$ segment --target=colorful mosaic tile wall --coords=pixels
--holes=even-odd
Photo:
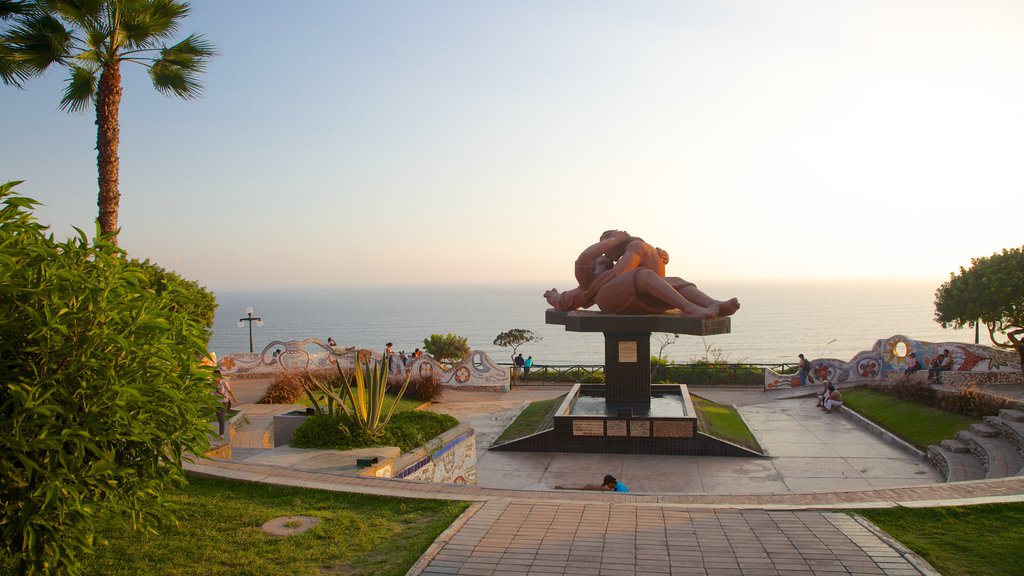
[[[234,353],[221,357],[218,363],[222,371],[228,375],[242,377],[250,376],[257,377],[270,376],[280,371],[328,368],[338,365],[352,368],[355,364],[356,349],[352,347],[332,347],[317,339],[306,339],[299,341],[273,341],[258,353]],[[413,374],[426,375],[433,373],[444,386],[475,390],[508,391],[510,387],[510,377],[509,370],[498,365],[483,351],[473,350],[467,358],[458,364],[447,368],[425,354],[407,366]],[[379,360],[382,356],[380,352],[364,349],[358,351],[363,362],[371,358]]]
[[[1014,382],[1020,378],[1020,363],[1016,354],[986,346],[953,342],[937,343],[915,340],[899,334],[889,338],[876,341],[871,349],[857,354],[849,361],[834,359],[812,359],[807,381],[808,386],[818,384],[826,380],[833,383],[880,380],[902,373],[909,366],[908,359],[910,353],[914,352],[926,370],[936,356],[948,348],[953,359],[953,367],[946,374],[986,380],[996,377]],[[781,375],[771,369],[765,369],[765,389],[784,387],[800,387],[800,379],[794,374]]]

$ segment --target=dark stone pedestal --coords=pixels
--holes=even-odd
[[[625,315],[583,311],[563,312],[547,310],[546,323],[564,325],[567,331],[602,332],[605,338],[605,386],[575,386],[554,415],[554,428],[491,448],[496,450],[562,452],[740,456],[759,455],[753,452],[706,435],[698,430],[697,416],[684,384],[651,386],[650,337],[654,331],[701,336],[730,333],[731,319],[691,320],[671,315]]]
[[[651,396],[650,338],[652,332],[663,332],[703,336],[730,333],[732,320],[728,317],[705,320],[685,319],[672,314],[650,315],[608,314],[586,311],[559,312],[554,310],[546,310],[546,323],[564,325],[567,331],[588,332],[603,332],[605,339],[605,379],[606,397],[609,402],[649,404]]]

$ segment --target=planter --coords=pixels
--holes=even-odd
[[[274,446],[287,446],[292,438],[296,429],[310,416],[313,415],[313,409],[309,408],[304,410],[297,410],[273,416],[273,434]]]

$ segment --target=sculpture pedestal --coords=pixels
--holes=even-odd
[[[602,332],[605,337],[605,385],[575,385],[556,412],[552,429],[490,448],[497,450],[522,451],[732,456],[755,456],[759,454],[703,434],[698,429],[698,419],[685,384],[651,386],[650,336],[654,331],[703,336],[730,333],[731,319],[692,320],[670,315],[624,315],[582,311],[564,312],[547,310],[546,323],[564,325],[567,331]]]
[[[585,332],[603,332],[605,340],[605,378],[606,398],[607,402],[649,404],[651,395],[650,337],[653,332],[704,336],[731,333],[731,321],[729,317],[704,320],[685,319],[672,314],[647,315],[609,314],[587,311],[559,312],[549,308],[546,312],[546,323],[565,326],[566,331]]]

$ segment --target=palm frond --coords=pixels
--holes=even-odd
[[[18,0],[0,0],[0,21],[11,19],[18,16],[25,16],[35,9],[32,3]]]
[[[60,109],[75,113],[82,112],[89,108],[97,91],[98,78],[97,74],[98,68],[88,68],[80,66],[71,66],[72,75],[69,79],[60,103]]]
[[[12,86],[19,87],[32,76],[31,71],[23,65],[15,58],[15,54],[0,40],[0,79],[4,84]]]
[[[16,18],[14,25],[9,28],[3,38],[3,46],[9,58],[16,64],[15,68],[28,75],[37,75],[43,73],[51,64],[64,62],[70,55],[74,45],[74,36],[57,18],[45,13],[36,13]]]
[[[201,95],[202,87],[195,77],[204,70],[209,58],[215,55],[214,47],[200,35],[193,34],[173,46],[162,49],[160,55],[150,67],[150,75],[155,88],[162,93],[183,98],[193,98]]]
[[[125,46],[130,49],[153,47],[157,41],[169,37],[178,32],[182,21],[189,13],[190,9],[188,4],[174,0],[138,0],[134,2],[127,2],[121,13],[120,30],[125,39]]]
[[[78,25],[103,18],[108,2],[101,0],[43,0],[36,2],[46,11],[58,15],[67,22]]]

